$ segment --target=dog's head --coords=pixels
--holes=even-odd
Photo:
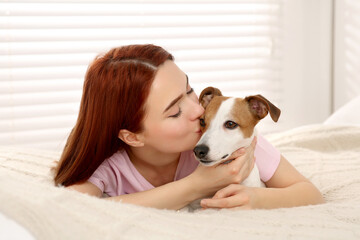
[[[200,119],[200,123],[203,134],[201,138],[194,149],[195,156],[202,164],[210,166],[225,160],[235,151],[239,148],[249,146],[255,134],[255,125],[269,113],[273,121],[277,122],[280,115],[281,111],[269,101],[261,95],[249,96],[245,98],[238,98],[224,97],[218,88],[208,87],[201,92],[199,100],[205,111],[203,115]]]

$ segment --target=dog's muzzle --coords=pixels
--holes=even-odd
[[[207,165],[212,165],[214,161],[210,160],[207,160],[207,155],[209,151],[209,147],[203,144],[196,146],[193,151],[196,157],[202,164]]]
[[[194,150],[195,156],[199,159],[204,159],[207,155],[209,151],[209,147],[205,145],[201,144],[203,145],[198,145],[194,148],[193,152]]]

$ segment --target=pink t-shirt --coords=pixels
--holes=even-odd
[[[132,193],[148,190],[154,188],[137,170],[132,163],[127,155],[126,151],[122,150],[115,153],[109,158],[102,163],[88,180],[90,182],[97,186],[102,192],[110,196],[115,196]],[[271,178],[276,170],[280,161],[280,152],[272,146],[269,142],[265,140],[262,136],[258,135],[257,140],[257,145],[255,149],[256,164],[260,173],[261,180],[265,182]],[[174,181],[181,179],[189,175],[195,170],[199,163],[195,158],[192,151],[190,150],[181,153],[175,176]]]

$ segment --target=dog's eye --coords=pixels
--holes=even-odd
[[[204,120],[202,117],[200,120],[200,125],[201,127],[205,127],[205,125],[206,125]]]
[[[237,127],[238,125],[238,124],[232,121],[226,121],[224,125],[225,127],[225,128],[229,129],[233,129]]]

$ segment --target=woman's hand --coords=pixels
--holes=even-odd
[[[248,187],[238,184],[232,184],[220,190],[210,199],[205,199],[201,200],[201,205],[203,209],[210,208],[226,208],[247,209],[252,209],[256,208],[256,198],[257,200],[255,188]]]
[[[204,166],[200,164],[198,168],[189,176],[192,177],[192,182],[194,186],[194,191],[198,193],[200,198],[211,196],[220,189],[221,189],[231,184],[238,184],[248,177],[250,173],[254,166],[255,160],[254,153],[256,145],[256,136],[250,146],[246,148],[239,149],[232,154],[225,162],[229,160],[234,159],[234,160],[226,164],[222,163],[210,167]]]

